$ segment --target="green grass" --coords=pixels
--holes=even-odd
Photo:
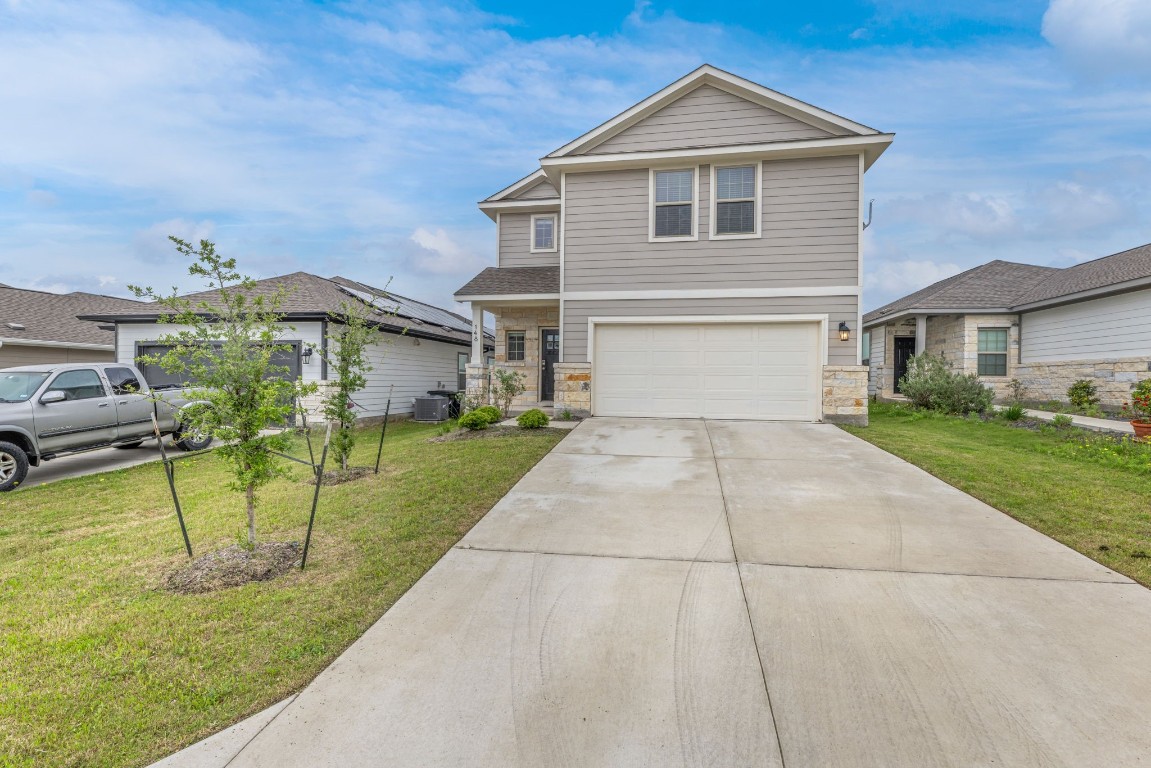
[[[476,440],[431,444],[426,439],[440,432],[434,425],[390,424],[381,474],[323,489],[307,572],[203,595],[174,595],[158,589],[165,573],[187,562],[161,466],[156,464],[56,483],[0,496],[0,766],[143,766],[298,691],[373,623],[563,436],[550,429]],[[212,454],[183,461],[176,474],[196,555],[235,543],[245,534],[242,495],[228,490],[226,469]],[[261,541],[303,540],[313,486],[301,481],[309,470],[300,467],[264,490],[258,520]],[[352,465],[373,465],[379,428],[362,432]]]
[[[844,427],[850,432],[922,468],[941,479],[1118,572],[1151,587],[1151,445],[1128,442],[1119,443],[1079,430],[1057,431],[1049,427],[1039,432],[1010,427],[998,419],[987,422],[916,412],[906,406],[881,404],[871,406],[869,427]]]

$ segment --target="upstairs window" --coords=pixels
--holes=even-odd
[[[506,360],[510,362],[523,361],[525,358],[525,331],[508,331],[506,335]]]
[[[755,165],[726,167],[716,167],[714,179],[715,185],[714,236],[744,235],[755,235],[758,231],[756,219],[758,190]]]
[[[531,216],[531,229],[532,235],[531,252],[553,252],[557,250],[556,241],[556,216],[552,214]]]
[[[978,376],[1007,376],[1008,329],[1004,328],[992,329],[978,329]]]
[[[664,238],[693,239],[695,234],[694,229],[695,186],[693,169],[679,170],[653,171],[652,185],[653,189],[652,238]]]

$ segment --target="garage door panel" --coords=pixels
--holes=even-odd
[[[807,323],[776,323],[626,324],[597,326],[595,343],[594,406],[597,415],[776,419],[781,420],[819,420],[822,393],[820,325]]]

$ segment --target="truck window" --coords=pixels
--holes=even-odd
[[[65,393],[67,400],[79,400],[106,397],[106,391],[96,371],[91,369],[81,369],[62,372],[51,383],[46,391],[61,391]]]
[[[29,399],[48,376],[47,372],[10,372],[0,374],[0,402],[23,402]]]
[[[110,367],[105,369],[106,375],[114,395],[121,395],[138,394],[142,389],[141,385],[136,375],[131,369],[124,367]]]

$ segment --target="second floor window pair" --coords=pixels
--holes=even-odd
[[[715,168],[715,201],[712,234],[718,236],[756,233],[756,170],[755,165]],[[655,237],[690,237],[694,236],[695,200],[695,169],[656,171],[654,181],[654,222],[653,233]]]

